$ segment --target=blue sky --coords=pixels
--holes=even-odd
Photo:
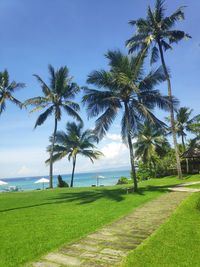
[[[41,0],[0,0],[0,34],[1,38],[0,47],[0,70],[7,68],[10,74],[10,78],[17,81],[26,83],[26,87],[15,94],[21,100],[42,94],[40,88],[32,74],[37,73],[47,81],[48,77],[47,67],[49,63],[57,68],[64,65],[68,66],[71,74],[79,85],[85,85],[87,76],[93,69],[106,68],[105,52],[109,49],[120,49],[126,52],[124,44],[134,31],[128,24],[129,20],[145,16],[147,4],[153,5],[154,1],[140,0],[103,0],[99,1],[89,0]],[[48,174],[48,169],[43,162],[47,156],[45,151],[48,144],[48,138],[52,131],[52,120],[50,119],[42,126],[33,131],[33,127],[38,114],[29,114],[27,110],[18,110],[14,105],[8,105],[6,112],[1,116],[0,137],[0,178],[9,177],[43,175]],[[182,106],[188,106],[194,108],[194,114],[200,113],[199,96],[199,85],[200,37],[199,20],[200,1],[176,0],[166,2],[169,14],[180,6],[185,5],[186,21],[179,23],[178,29],[183,29],[191,35],[192,39],[174,46],[174,50],[166,54],[167,63],[171,69],[173,89],[174,93],[180,100]],[[99,148],[105,153],[105,158],[93,165],[85,159],[80,159],[77,168],[78,172],[99,169],[129,165],[128,151],[120,141],[119,135],[120,131],[119,120],[110,130],[110,135],[101,142]],[[55,173],[67,173],[71,171],[71,164],[64,160],[55,164]],[[93,121],[88,122],[83,107],[81,114],[84,119],[86,127],[93,127]],[[59,125],[59,129],[63,129],[68,119],[64,114],[62,121]],[[159,89],[166,94],[166,84],[162,84]],[[167,114],[157,111],[157,115],[161,117]],[[81,101],[79,96],[76,101]]]

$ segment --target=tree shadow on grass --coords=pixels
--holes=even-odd
[[[166,189],[172,185],[167,185],[169,186],[153,186],[141,187],[138,191],[138,192],[129,191],[128,192],[126,187],[122,188],[108,189],[110,188],[99,188],[83,191],[71,191],[71,190],[67,192],[58,192],[57,196],[50,198],[46,199],[46,201],[41,203],[16,207],[0,210],[0,214],[2,212],[7,212],[11,211],[38,207],[42,206],[60,204],[72,202],[75,202],[76,205],[82,205],[92,203],[98,200],[103,199],[107,199],[113,201],[120,202],[124,200],[127,196],[128,195],[129,197],[136,194],[142,196],[146,195],[149,192],[156,192],[154,191],[164,192],[169,191]]]

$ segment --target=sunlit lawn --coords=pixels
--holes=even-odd
[[[92,188],[68,189],[60,189],[30,192],[14,193],[4,193],[0,194],[0,267],[16,267],[23,263],[37,259],[42,255],[62,245],[62,244],[71,242],[89,233],[94,231],[102,226],[111,222],[128,213],[138,206],[159,196],[166,191],[165,186],[183,182],[173,177],[170,178],[156,179],[140,183],[141,191],[137,194],[130,193],[126,194],[126,189],[122,186]],[[187,177],[187,181],[200,180],[200,176]]]

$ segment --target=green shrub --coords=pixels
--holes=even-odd
[[[147,180],[154,177],[153,176],[152,171],[150,171],[150,168],[145,164],[141,162],[139,162],[137,173],[137,176],[138,180]]]
[[[126,184],[131,184],[132,182],[132,180],[126,177],[123,177],[123,176],[119,178],[117,184],[117,185]]]
[[[63,180],[61,175],[58,175],[57,180],[58,178],[58,187],[62,188],[65,187],[69,187],[68,183]]]
[[[156,163],[156,176],[158,177],[162,177],[175,174],[174,173],[174,169],[176,174],[176,162],[175,153],[173,149],[169,150],[171,151],[168,151],[167,155],[161,159],[158,159]]]

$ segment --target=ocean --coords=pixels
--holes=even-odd
[[[95,185],[97,184],[97,180],[96,177],[98,176],[102,176],[105,178],[99,179],[99,185],[103,185],[107,186],[116,184],[118,180],[121,176],[130,177],[130,171],[128,170],[122,170],[118,171],[114,170],[116,171],[100,171],[96,172],[80,173],[75,173],[74,182],[74,187],[86,187],[90,186]],[[5,191],[5,189],[7,189],[11,186],[16,186],[22,190],[24,191],[31,190],[42,189],[43,185],[41,184],[35,184],[35,180],[36,181],[41,178],[44,177],[48,179],[48,176],[38,176],[36,177],[11,178],[1,179],[0,180],[7,182],[9,184],[2,186],[0,186],[0,191]],[[64,181],[65,181],[69,184],[70,184],[71,174],[66,174],[68,175],[61,175]],[[57,185],[57,175],[55,175],[53,181],[54,187],[58,186]],[[43,186],[48,187],[48,183]]]

